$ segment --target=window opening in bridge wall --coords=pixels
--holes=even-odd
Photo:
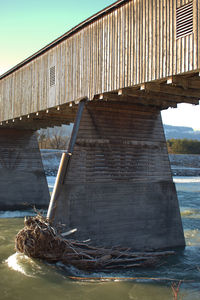
[[[176,9],[176,37],[177,39],[181,38],[185,36],[193,33],[193,1],[191,1],[191,2]]]
[[[50,68],[50,87],[54,86],[55,84],[55,80],[56,82],[55,78],[56,80],[55,75],[56,77],[55,72],[55,66],[54,66]]]

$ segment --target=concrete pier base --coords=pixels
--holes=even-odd
[[[4,210],[27,209],[34,206],[39,207],[47,207],[49,202],[49,193],[46,178],[44,172],[40,153],[36,136],[34,132],[29,130],[1,129],[0,132],[0,210]]]
[[[172,179],[166,144],[160,112],[157,108],[127,103],[107,102],[95,103],[91,102],[86,104],[82,117],[74,151],[67,169],[64,181],[55,208],[55,222],[64,222],[69,230],[77,227],[78,231],[72,237],[81,240],[91,239],[91,244],[104,246],[108,247],[118,245],[125,247],[130,247],[137,250],[173,248],[186,245],[185,244],[179,208],[175,187]]]

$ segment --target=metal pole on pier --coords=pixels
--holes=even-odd
[[[68,151],[63,153],[62,156],[54,187],[49,206],[47,214],[47,219],[51,220],[51,222],[54,218],[56,209],[56,205],[59,197],[62,185],[64,184],[64,180],[69,166],[71,156],[73,155],[73,152],[78,133],[81,119],[85,104],[86,100],[86,99],[79,101],[79,104],[78,109],[73,128],[68,149]]]

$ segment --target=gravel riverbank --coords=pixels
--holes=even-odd
[[[200,176],[200,155],[195,155],[177,154],[170,154],[169,156],[171,165],[172,173],[175,176]]]

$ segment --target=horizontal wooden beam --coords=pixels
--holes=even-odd
[[[160,94],[161,97],[163,93],[164,94],[167,94],[173,96],[182,96],[186,98],[188,97],[191,98],[195,98],[200,99],[200,90],[190,89],[192,88],[184,89],[181,87],[176,86],[172,86],[168,84],[147,83],[146,83],[142,86],[143,90],[150,92],[155,92]]]
[[[187,78],[186,78],[182,76],[173,76],[175,77],[171,77],[167,80],[167,84],[171,84],[172,85],[181,87],[186,90],[189,89],[196,89],[200,91],[200,77],[195,76]]]
[[[36,117],[34,118],[28,118],[28,119],[24,117],[20,121],[19,117],[18,119],[11,120],[6,121],[8,122],[2,122],[2,124],[0,127],[1,128],[11,128],[22,129],[37,130],[43,128],[58,126],[62,126],[64,124],[69,124],[73,122],[73,120],[65,119],[67,118],[53,119],[52,118],[46,119],[40,119]]]
[[[165,93],[163,93],[147,90],[142,88],[141,90],[135,91],[137,90],[126,89],[120,90],[120,94],[134,97],[142,97],[145,99],[151,99],[165,101],[181,103],[183,102],[188,103],[194,104],[198,104],[198,98],[190,98],[178,95],[173,95]]]
[[[139,104],[147,106],[155,106],[161,108],[159,109],[163,109],[163,107],[177,107],[177,102],[172,100],[166,99],[164,97],[155,99],[149,95],[143,96],[141,96],[138,94],[134,96],[132,95],[121,95],[121,96],[110,94],[105,94],[103,100],[108,101],[119,101],[132,103]]]

